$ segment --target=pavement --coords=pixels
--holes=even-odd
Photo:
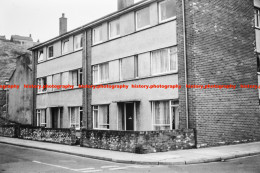
[[[194,164],[214,162],[223,161],[241,157],[243,157],[260,154],[260,142],[256,142],[240,144],[223,146],[196,149],[182,150],[173,151],[156,153],[144,154],[139,154],[114,151],[98,149],[88,148],[77,146],[71,146],[51,143],[34,141],[29,140],[25,140],[14,138],[0,137],[0,143],[8,144],[18,146],[24,147],[44,150],[62,153],[95,159],[102,160],[110,161],[120,163],[136,164],[157,165],[177,165]]]

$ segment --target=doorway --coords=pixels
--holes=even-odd
[[[137,103],[135,102],[121,102],[119,103],[118,104],[118,119],[117,128],[118,130],[131,131],[137,130],[136,126],[137,122],[137,113],[136,109]]]
[[[59,107],[55,107],[51,108],[51,128],[60,128],[62,127],[63,113],[63,108]]]
[[[125,103],[125,110],[124,114],[125,122],[125,130],[132,130],[133,132],[134,128],[135,117],[134,112],[134,103]]]

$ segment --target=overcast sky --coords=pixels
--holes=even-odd
[[[68,19],[68,31],[69,31],[117,10],[117,0],[0,0],[0,35],[5,35],[9,40],[11,35],[15,35],[28,36],[31,34],[34,41],[40,39],[40,43],[46,41],[54,37],[58,36],[59,32],[59,19],[62,13],[65,13],[65,15]],[[135,2],[139,2],[141,0],[135,0]]]

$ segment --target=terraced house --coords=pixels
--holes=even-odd
[[[259,19],[258,0],[231,0],[225,1],[217,0],[213,2],[197,0],[188,1],[182,0],[145,0],[135,4],[133,0],[118,0],[118,11],[68,32],[66,28],[67,22],[64,14],[60,19],[60,35],[52,39],[31,48],[34,58],[34,74],[35,84],[44,85],[74,85],[73,89],[67,88],[55,89],[40,89],[34,91],[35,109],[34,125],[56,128],[64,128],[75,126],[77,130],[83,127],[90,129],[128,131],[151,131],[185,129],[196,129],[196,138],[197,146],[214,145],[228,143],[259,140],[260,136],[260,124],[259,95],[258,90],[241,89],[239,84],[258,84],[257,63],[257,56],[255,50],[258,46],[258,20],[256,20],[256,29],[253,25],[254,18]],[[237,85],[236,89],[188,89],[184,87],[188,84],[203,85]],[[166,89],[156,88],[152,89],[132,88],[131,85],[154,85],[182,85],[181,89]],[[97,89],[76,87],[82,85],[128,85],[129,89],[111,89],[103,88]]]

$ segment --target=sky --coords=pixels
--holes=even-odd
[[[15,35],[28,36],[31,34],[34,41],[40,40],[41,43],[59,35],[59,19],[63,12],[68,19],[68,31],[74,29],[94,20],[104,16],[117,10],[117,0],[0,0],[0,35],[5,35],[7,39],[10,39],[11,35]],[[141,1],[139,0],[135,0],[135,3]]]

